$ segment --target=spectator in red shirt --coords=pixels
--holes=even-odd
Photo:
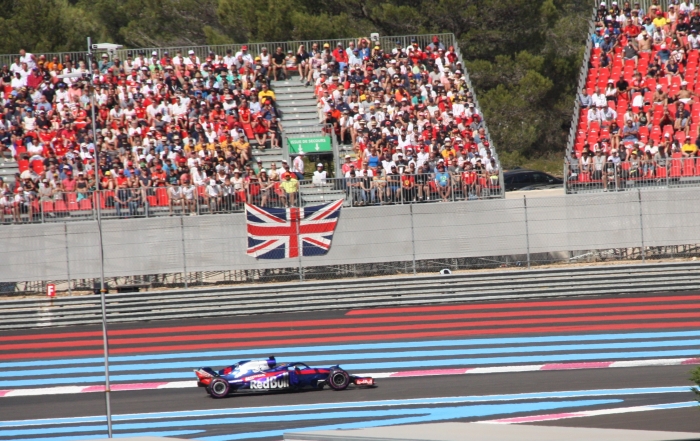
[[[74,192],[76,189],[76,182],[74,178],[73,179],[72,171],[68,170],[69,171],[65,171],[66,178],[62,181],[63,190],[66,192]]]
[[[36,89],[40,86],[43,81],[43,75],[39,71],[39,69],[35,67],[27,77],[26,81],[28,86],[26,87]]]

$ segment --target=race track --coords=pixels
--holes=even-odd
[[[700,362],[700,294],[681,294],[576,298],[518,302],[500,302],[254,316],[215,320],[163,321],[110,327],[112,402],[115,435],[153,435],[214,440],[255,439],[280,439],[284,430],[339,427],[344,428],[441,421],[478,421],[508,424],[525,423],[700,432],[697,404],[689,390],[688,372]],[[95,438],[105,434],[103,379],[100,330],[92,326],[0,333],[0,440],[41,439],[77,440]],[[323,366],[338,363],[350,372],[376,374],[379,388],[335,392],[329,390],[280,394],[236,395],[216,401],[194,385],[192,369],[202,366],[219,367],[241,359],[269,357]]]

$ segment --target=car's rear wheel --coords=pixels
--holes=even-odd
[[[329,376],[327,382],[330,387],[335,390],[343,390],[347,388],[350,383],[350,378],[349,374],[345,371],[341,369],[333,369],[329,372]]]
[[[225,379],[221,378],[214,378],[211,382],[208,389],[210,394],[213,398],[221,398],[226,397],[229,393],[230,389],[230,385]]]

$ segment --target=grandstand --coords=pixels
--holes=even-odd
[[[594,12],[581,73],[564,168],[567,193],[594,191],[618,191],[630,189],[697,185],[700,181],[700,164],[698,160],[698,143],[700,120],[698,65],[700,54],[700,10],[690,1],[643,1],[634,3],[600,2]]]
[[[93,218],[98,208],[104,218],[197,214],[240,211],[245,203],[282,206],[346,198],[348,206],[464,200],[502,197],[502,172],[453,34],[425,35],[220,46],[118,50],[115,55],[97,54],[90,70],[86,52],[0,55],[6,63],[1,80],[7,114],[0,133],[0,224]],[[314,166],[321,156],[312,150],[303,155],[288,149],[293,140],[318,137],[328,139],[335,168]],[[97,140],[93,140],[90,115],[91,89],[95,97]],[[89,79],[72,78],[58,79],[58,75],[77,72],[91,74],[95,89],[89,88]],[[288,178],[298,181],[294,196],[287,193],[282,184]],[[96,146],[99,153],[98,171],[92,166]]]

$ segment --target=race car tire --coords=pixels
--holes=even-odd
[[[221,378],[214,378],[211,382],[208,389],[210,394],[214,398],[222,398],[226,397],[229,393],[230,389],[230,385],[225,379]]]
[[[345,371],[341,369],[331,369],[328,378],[327,383],[331,389],[338,391],[346,389],[350,383],[350,378],[349,374]]]

